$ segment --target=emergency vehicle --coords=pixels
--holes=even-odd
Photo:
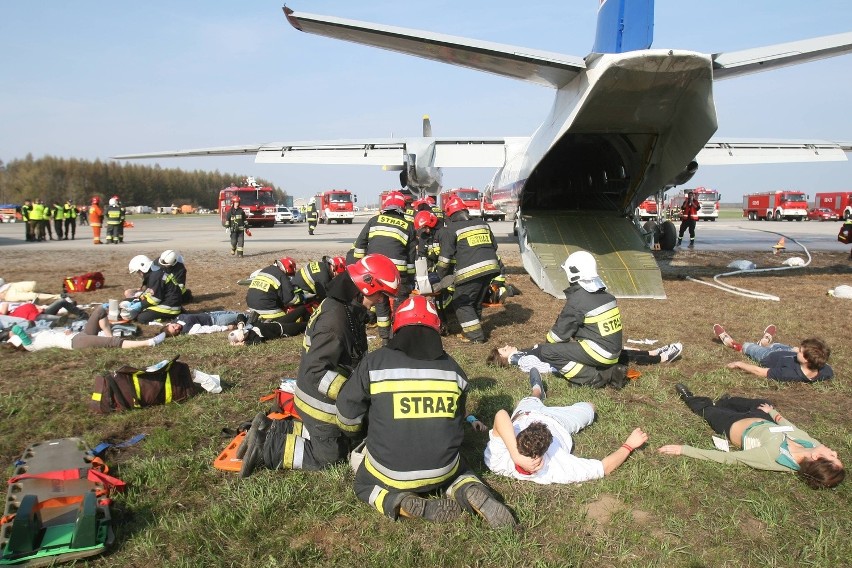
[[[228,210],[231,205],[231,199],[236,196],[240,198],[240,205],[247,213],[249,225],[253,227],[264,226],[271,227],[275,226],[276,201],[274,188],[266,186],[260,186],[253,177],[249,177],[245,181],[243,186],[232,186],[219,191],[218,205],[221,224],[225,224]]]
[[[801,221],[806,218],[808,211],[808,204],[807,197],[803,192],[784,190],[780,191],[756,193],[743,195],[743,216],[751,220],[772,220],[779,221],[783,219]]]
[[[814,208],[826,208],[830,209],[836,213],[840,219],[849,220],[852,216],[852,191],[840,192],[818,193],[815,196]]]
[[[649,197],[639,204],[634,215],[641,221],[650,220],[657,218],[658,209],[657,202],[655,197]]]
[[[494,205],[490,197],[482,196],[481,201],[481,205],[482,217],[487,221],[493,220],[498,221],[504,221],[506,217],[506,213]]]
[[[471,218],[482,216],[481,204],[482,196],[481,192],[474,188],[456,188],[454,189],[445,190],[440,193],[440,207],[444,210],[446,202],[452,197],[455,196],[462,200]]]
[[[677,202],[675,206],[679,218],[680,212],[680,207],[689,192],[693,192],[701,204],[701,207],[698,213],[699,220],[703,220],[716,221],[719,214],[719,202],[721,198],[720,193],[714,190],[703,187],[697,187],[693,189],[684,189],[680,195],[675,198]]]
[[[357,202],[357,197],[347,190],[337,189],[317,193],[315,197],[315,202],[319,216],[319,222],[323,223],[335,221],[340,224],[341,223],[352,224],[354,217],[354,203]]]

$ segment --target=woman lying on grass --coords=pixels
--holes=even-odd
[[[796,473],[808,486],[815,489],[836,487],[845,478],[845,471],[837,453],[819,442],[781,416],[768,401],[724,395],[714,403],[709,397],[695,396],[684,384],[677,384],[675,388],[681,398],[694,413],[704,418],[715,432],[726,437],[729,442],[742,450],[733,452],[700,449],[685,445],[664,445],[658,451],[663,454],[684,455],[725,464],[744,464],[756,469]]]

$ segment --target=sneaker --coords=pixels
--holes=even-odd
[[[658,354],[661,358],[661,362],[671,362],[679,358],[682,354],[683,347],[681,343],[674,343],[661,347]]]
[[[685,402],[693,397],[694,395],[686,385],[678,382],[675,386],[676,391],[681,400]]]
[[[22,346],[27,347],[32,344],[32,340],[25,330],[18,325],[14,325],[11,329],[11,333],[19,338],[20,342]]]
[[[457,502],[453,500],[444,498],[438,499],[427,499],[420,497],[413,493],[408,493],[401,499],[399,511],[400,516],[412,518],[422,518],[429,521],[436,522],[446,522],[455,520],[461,516],[462,512],[461,508]]]
[[[713,329],[714,333],[722,342],[726,346],[734,348],[734,341],[732,338],[725,330],[722,326],[718,324],[714,324]]]
[[[530,385],[531,387],[532,395],[542,400],[546,399],[546,394],[544,386],[540,372],[537,368],[533,368],[530,370],[529,379]],[[536,389],[538,389],[538,394],[536,394]]]
[[[774,342],[774,337],[776,334],[776,326],[771,324],[765,328],[764,333],[762,337],[758,342],[759,345],[763,347],[767,347]]]
[[[516,527],[517,523],[508,507],[496,499],[484,485],[480,483],[469,483],[464,487],[460,488],[461,498],[468,505],[493,528],[512,527]]]
[[[160,333],[149,340],[151,346],[155,346],[160,344],[164,342],[166,338],[166,332],[162,332]]]

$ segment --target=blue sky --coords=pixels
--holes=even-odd
[[[92,0],[84,2],[5,2],[0,27],[0,158],[5,161],[31,154],[106,160],[114,154],[277,141],[418,135],[423,114],[430,114],[435,135],[459,136],[529,135],[542,122],[554,98],[550,89],[460,68],[297,32],[286,23],[279,1],[171,1],[123,2]],[[412,2],[387,1],[292,0],[291,9],[357,19],[585,56],[593,43],[597,0],[514,2],[491,0]],[[814,63],[718,82],[715,91],[720,136],[733,137],[852,140],[852,54]],[[852,2],[845,0],[811,1],[771,0],[656,0],[655,47],[689,49],[706,52],[731,51],[852,30]],[[373,202],[381,190],[398,186],[396,174],[369,167],[255,165],[250,158],[161,159],[161,166],[239,172],[268,178],[297,198],[341,186],[358,194],[360,203]],[[688,185],[703,185],[721,190],[724,201],[737,201],[744,192],[785,188],[809,192],[852,189],[852,163],[706,167]],[[487,169],[445,169],[445,186],[485,186],[493,171]]]

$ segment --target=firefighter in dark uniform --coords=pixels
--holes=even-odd
[[[31,217],[30,216],[32,209],[32,203],[30,199],[25,199],[24,204],[20,207],[22,219],[25,229],[25,241],[34,241],[36,240],[32,225],[30,221]]]
[[[316,204],[313,200],[309,204],[306,218],[308,227],[309,235],[313,235],[316,228],[319,220],[319,216]]]
[[[242,476],[248,476],[259,464],[271,469],[294,469],[317,470],[345,459],[349,450],[349,441],[337,425],[335,401],[342,387],[368,350],[365,323],[367,309],[387,296],[395,295],[399,285],[399,275],[394,263],[381,255],[369,255],[354,264],[346,267],[346,271],[331,281],[327,291],[328,296],[312,314],[304,337],[294,399],[300,419],[269,420],[263,412],[256,416],[236,456],[243,459]]]
[[[226,215],[224,226],[229,230],[232,253],[231,254],[239,257],[243,257],[244,238],[246,233],[251,237],[247,214],[240,206],[240,199],[237,195],[231,198],[231,206]]]
[[[437,218],[440,226],[445,226],[445,215],[443,209],[437,205],[434,197],[430,195],[425,197],[426,200],[429,204],[433,213]]]
[[[70,235],[72,241],[76,238],[77,214],[77,208],[70,199],[65,201],[63,206],[65,219],[64,232],[64,240],[68,240]]]
[[[577,251],[569,256],[563,264],[570,285],[565,291],[566,303],[547,335],[547,343],[537,347],[541,359],[550,363],[574,386],[604,386],[609,382],[606,371],[617,364],[622,348],[622,330],[621,315],[614,296],[607,292],[605,285],[598,275],[595,258],[587,251]]]
[[[482,304],[489,290],[489,283],[500,271],[496,240],[488,224],[483,219],[469,219],[467,210],[461,198],[452,196],[445,205],[445,213],[448,225],[441,233],[441,253],[435,270],[442,279],[454,269],[455,273],[453,297],[452,301],[456,316],[462,329],[463,337],[472,343],[484,343],[486,339],[481,323]]]
[[[460,453],[464,435],[465,405],[468,381],[464,372],[455,360],[444,351],[439,333],[439,318],[433,303],[423,296],[413,296],[400,304],[393,325],[394,336],[386,346],[368,354],[356,368],[351,378],[342,388],[336,402],[338,426],[349,436],[359,438],[366,435],[366,452],[355,474],[354,489],[357,496],[389,518],[416,517],[439,522],[458,518],[463,508],[482,517],[493,527],[513,527],[516,523],[509,509],[497,500],[472,471]],[[427,499],[420,495],[444,489],[449,498]]]
[[[184,305],[191,302],[193,298],[191,290],[186,287],[187,272],[183,257],[179,252],[170,249],[164,251],[160,256],[157,262],[162,269],[167,272],[173,274],[176,281],[180,287],[182,292],[182,304]]]
[[[120,200],[118,195],[112,196],[115,198],[120,210],[120,222],[118,226],[117,243],[123,243],[126,217],[126,208]]]
[[[253,276],[246,297],[246,306],[257,313],[261,321],[270,322],[284,317],[289,309],[301,303],[301,299],[297,294],[286,272],[285,259],[278,259],[271,265],[264,268]],[[308,322],[303,322],[305,326]]]
[[[690,241],[689,247],[694,247],[695,243],[695,233],[696,223],[699,219],[698,215],[702,206],[693,191],[689,191],[687,196],[680,209],[681,213],[681,224],[679,229],[679,233],[677,241],[677,246],[681,245],[685,232],[689,229]]]
[[[308,263],[291,277],[291,281],[295,289],[299,291],[302,299],[306,304],[317,304],[327,297],[327,286],[333,277],[345,270],[345,263],[342,257],[324,257],[319,261],[313,261]]]
[[[119,244],[119,229],[122,222],[122,214],[117,197],[113,196],[109,201],[105,214],[105,219],[107,226],[106,244]]]
[[[129,262],[129,270],[131,274],[142,273],[144,291],[137,299],[142,303],[132,311],[140,310],[135,319],[140,323],[146,324],[165,319],[172,319],[180,314],[182,310],[182,291],[174,275],[166,272],[145,255],[137,255]]]
[[[354,243],[353,254],[355,260],[362,258],[367,254],[381,254],[391,259],[399,270],[401,283],[396,298],[398,302],[406,298],[413,288],[414,272],[414,263],[416,252],[416,236],[412,222],[407,221],[404,217],[405,201],[403,194],[397,191],[393,191],[386,194],[381,205],[381,213],[368,221]],[[384,340],[389,339],[391,334],[391,306],[387,303],[382,303],[376,306],[376,316],[379,336]]]

